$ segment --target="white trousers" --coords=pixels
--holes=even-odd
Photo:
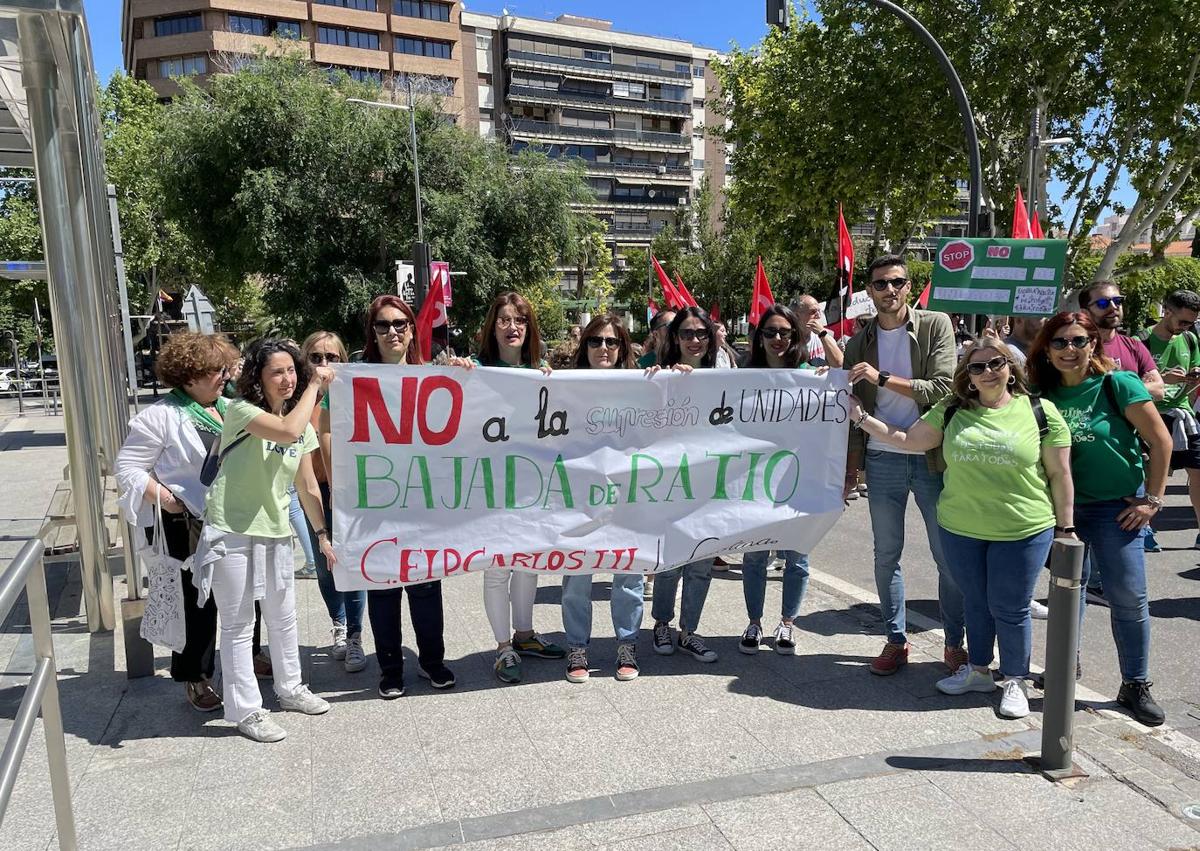
[[[279,547],[275,540],[228,534],[224,539],[226,553],[213,565],[212,590],[219,612],[219,636],[225,720],[238,723],[262,707],[262,697],[253,667],[252,642],[255,613],[255,558],[265,560],[260,566],[262,586],[261,609],[269,637],[268,645],[273,669],[274,688],[277,695],[291,695],[302,684],[299,654],[291,540],[287,538],[286,547]]]
[[[486,614],[498,644],[512,640],[513,630],[526,632],[533,630],[533,609],[538,577],[536,573],[509,569],[493,568],[484,573],[484,605]]]

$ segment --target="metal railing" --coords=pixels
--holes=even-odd
[[[615,74],[648,77],[662,78],[678,84],[686,80],[690,84],[692,77],[692,71],[679,71],[650,67],[608,63],[514,50],[508,50],[506,60],[509,64],[522,63],[537,67],[541,66],[576,69],[603,77],[610,77]]]
[[[73,851],[76,847],[76,836],[66,755],[65,737],[57,681],[57,670],[54,657],[49,606],[43,563],[43,543],[39,538],[27,542],[0,578],[0,621],[6,618],[18,600],[21,590],[25,590],[36,663],[0,757],[0,826],[4,817],[38,713],[42,715],[49,766],[49,773],[59,848]]]
[[[512,131],[519,135],[547,136],[558,139],[569,139],[600,140],[630,144],[636,143],[680,147],[690,147],[691,139],[682,134],[603,128],[581,127],[557,124],[531,119],[512,119]]]
[[[658,113],[677,116],[686,116],[691,114],[692,107],[691,103],[684,102],[645,100],[634,98],[621,98],[609,95],[560,89],[546,89],[532,86],[512,85],[507,89],[510,99],[568,105],[579,105],[591,107],[603,105],[616,109],[638,113]]]

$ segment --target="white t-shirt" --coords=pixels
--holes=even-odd
[[[881,372],[887,372],[894,376],[911,379],[912,371],[909,330],[905,324],[898,328],[890,330],[878,329],[878,367]],[[915,400],[882,387],[878,389],[874,416],[887,424],[907,431],[919,418],[920,412]],[[901,454],[920,455],[924,453],[894,447],[884,441],[871,438],[868,445],[873,449]]]
[[[814,366],[822,366],[827,365],[825,349],[820,337],[815,333],[810,332],[807,345],[807,361]]]

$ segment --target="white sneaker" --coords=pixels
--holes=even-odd
[[[345,625],[335,622],[331,628],[332,638],[331,654],[333,659],[340,661],[346,659],[347,649],[347,629]]]
[[[266,743],[279,741],[285,738],[287,734],[285,730],[270,718],[268,711],[261,709],[248,716],[237,724],[237,730],[244,735],[254,741]]]
[[[1034,619],[1039,619],[1044,620],[1048,619],[1049,611],[1047,606],[1036,600],[1031,600],[1030,605],[1031,617]]]
[[[979,672],[969,665],[961,665],[954,674],[936,682],[937,689],[946,695],[960,695],[969,692],[992,692],[996,687],[990,672]]]
[[[999,715],[1008,718],[1023,718],[1029,714],[1027,687],[1023,678],[1006,678],[1002,683],[1003,693],[999,708]]]
[[[361,635],[355,635],[347,639],[344,660],[345,671],[352,673],[363,670],[366,666],[367,662],[361,643]]]
[[[308,715],[320,715],[329,711],[331,704],[311,693],[308,685],[300,685],[290,696],[279,695],[279,703],[283,710],[299,712]]]

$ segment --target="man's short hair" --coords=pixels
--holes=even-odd
[[[1163,302],[1164,307],[1174,310],[1178,310],[1182,309],[1200,313],[1200,296],[1195,292],[1187,290],[1177,290],[1167,295]]]
[[[1102,280],[1091,283],[1079,291],[1078,296],[1078,302],[1081,309],[1086,309],[1092,303],[1092,294],[1097,290],[1104,288],[1111,287],[1120,290],[1119,286],[1114,280]]]
[[[667,324],[670,321],[665,319],[666,314],[674,314],[678,312],[671,308],[662,308],[651,318],[651,331],[655,331]]]
[[[904,258],[895,254],[886,254],[878,257],[870,263],[867,272],[868,281],[872,278],[874,271],[880,268],[894,266],[899,266],[905,269],[905,276],[908,276],[907,264]]]

